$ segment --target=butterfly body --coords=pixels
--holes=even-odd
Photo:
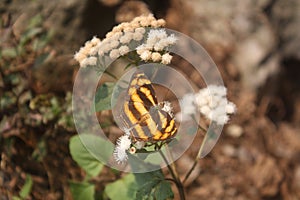
[[[139,141],[150,142],[163,141],[171,138],[175,136],[177,129],[173,117],[167,112],[162,109],[162,104],[157,102],[156,95],[151,82],[143,72],[137,71],[132,77],[127,91],[127,95],[124,102],[123,107],[123,116],[125,124],[130,131],[131,135],[135,140]]]

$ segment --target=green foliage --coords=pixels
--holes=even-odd
[[[137,184],[135,181],[134,175],[132,174],[128,174],[122,178],[112,183],[108,184],[105,188],[105,194],[112,200],[129,200],[136,199]]]
[[[65,99],[64,104],[61,105],[62,112],[59,118],[57,123],[58,125],[63,127],[67,129],[68,130],[74,130],[74,122],[72,114],[72,96],[71,92],[68,92],[66,95]]]
[[[138,173],[134,174],[135,176],[136,181],[139,187],[138,188],[136,195],[136,199],[150,199],[161,200],[170,199],[174,198],[174,195],[172,191],[170,183],[164,179],[164,176],[161,170],[156,171],[144,173]]]
[[[108,159],[112,154],[113,150],[113,146],[108,141],[103,139],[100,137],[94,135],[88,134],[83,134],[74,136],[70,139],[69,149],[70,147],[70,152],[72,157],[78,164],[81,167],[85,170],[87,174],[93,177],[98,175],[101,171],[103,167],[103,164],[98,160],[108,160]],[[99,151],[100,147],[101,149],[105,149],[108,151],[106,152],[101,152],[100,156]]]
[[[170,199],[174,196],[169,182],[165,180],[162,171],[158,170],[159,171],[137,174],[129,174],[114,182],[105,186],[104,194],[112,200],[151,199],[161,200]],[[113,147],[111,143],[97,136],[88,134],[80,134],[82,135],[73,136],[70,140],[70,150],[72,157],[78,164],[81,168],[85,170],[88,175],[93,177],[98,175],[101,171],[104,165],[98,161],[102,159],[106,160],[113,154]],[[93,185],[86,182],[74,183],[70,184],[72,193],[75,196],[88,199],[93,198],[95,191],[91,192]],[[99,148],[108,150],[104,155],[99,155]],[[86,196],[89,190],[93,195]]]
[[[38,143],[36,148],[35,149],[32,154],[33,159],[34,159],[40,162],[43,160],[44,156],[46,156],[47,153],[46,142],[44,138],[42,138]]]
[[[2,50],[1,49],[0,55],[0,59],[1,57],[10,58],[15,58],[18,54],[17,49],[13,47],[10,47],[6,48]]]
[[[26,177],[25,182],[20,192],[19,191],[19,196],[15,196],[14,195],[13,200],[21,200],[26,199],[29,195],[31,191],[33,183],[31,176],[27,174]]]
[[[30,194],[32,187],[33,183],[32,179],[30,175],[27,175],[26,178],[25,183],[22,188],[19,194],[22,199],[25,199]]]
[[[95,186],[92,184],[85,182],[70,182],[70,189],[74,200],[94,200],[95,190]]]
[[[26,124],[29,124],[34,126],[38,126],[42,124],[47,124],[50,122],[54,122],[58,125],[68,130],[73,130],[74,128],[74,124],[72,116],[72,114],[71,93],[67,93],[65,99],[62,99],[53,95],[49,94],[44,94],[38,95],[31,99],[30,98],[29,107],[33,112],[38,113],[34,119],[30,118],[26,118],[25,121]],[[29,98],[25,96],[24,96],[24,98]],[[27,100],[29,99],[24,99]]]
[[[11,92],[5,92],[1,98],[0,101],[0,106],[1,110],[4,109],[8,108],[12,106],[16,103],[17,99],[15,95]]]
[[[47,30],[46,32],[43,26],[43,19],[41,15],[37,14],[29,20],[29,22],[27,26],[24,30],[20,37],[21,38],[17,38],[18,42],[15,46],[7,47],[1,49],[0,54],[0,58],[4,58],[9,59],[15,58],[18,56],[26,56],[24,55],[28,53],[28,46],[33,52],[37,52],[41,50],[48,44],[51,39],[53,35],[53,30]]]
[[[95,97],[95,108],[96,112],[102,111],[105,110],[110,110],[111,108],[111,97],[115,83],[104,83],[97,89]]]
[[[84,169],[88,176],[86,177],[84,181],[79,183],[71,182],[70,184],[72,195],[75,200],[95,199],[95,186],[92,184],[87,182],[90,177],[95,177],[101,172],[103,168],[103,164],[98,160],[106,160],[112,155],[113,149],[112,144],[105,140],[100,137],[94,135],[88,134],[82,134],[74,136],[70,139],[69,147],[72,158],[76,161],[81,168]],[[101,152],[101,156],[99,153],[99,149],[100,147],[107,150],[107,152]]]

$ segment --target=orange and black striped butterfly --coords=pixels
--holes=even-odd
[[[151,142],[164,141],[174,137],[177,131],[174,118],[171,114],[163,110],[163,103],[158,103],[156,95],[153,87],[151,82],[148,78],[143,72],[139,70],[133,74],[130,82],[122,109],[122,117],[126,127],[130,130],[130,133],[133,138],[138,141]]]

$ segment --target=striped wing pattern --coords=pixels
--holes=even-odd
[[[137,71],[132,77],[128,88],[127,95],[125,102],[123,106],[123,117],[126,125],[131,131],[132,136],[138,141],[163,141],[173,137],[176,134],[177,130],[174,119],[166,112],[162,110],[158,104],[154,89],[153,88],[151,82],[143,72]]]

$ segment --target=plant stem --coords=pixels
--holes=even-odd
[[[188,179],[192,172],[195,168],[198,162],[198,160],[200,157],[203,149],[203,145],[201,145],[198,152],[193,164],[189,171],[187,173],[183,181],[181,182],[184,183],[185,183],[187,179]],[[202,127],[198,124],[198,128],[204,132],[208,132],[207,131],[206,129]],[[204,144],[206,142],[207,138],[205,135],[203,142],[201,143]]]
[[[185,199],[184,188],[179,176],[177,172],[176,166],[174,160],[170,151],[167,144],[166,146],[165,144],[166,148],[166,149],[168,153],[168,155],[172,162],[171,163],[171,167],[175,175],[176,179],[176,184],[178,185],[176,185],[178,189],[180,196],[181,200],[184,200]]]
[[[107,71],[103,72],[107,74],[116,80],[118,80],[118,78],[114,75],[111,73]]]
[[[181,181],[179,177],[175,167],[174,162],[173,161],[171,165],[168,164],[168,161],[165,156],[161,150],[159,150],[159,152],[163,159],[167,165],[168,169],[171,174],[171,175],[173,178],[176,186],[178,190],[180,196],[180,200],[185,200],[185,198],[184,189]]]
[[[191,174],[198,162],[198,157],[197,155],[196,159],[195,159],[193,164],[191,168],[186,175],[183,181],[181,182],[184,183],[185,183],[188,178]]]

